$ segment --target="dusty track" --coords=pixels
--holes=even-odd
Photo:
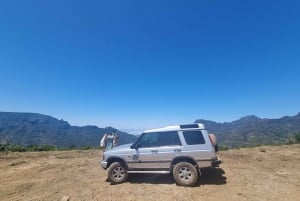
[[[279,146],[252,148],[225,151],[219,153],[224,162],[219,169],[209,169],[205,170],[196,187],[190,188],[177,186],[169,175],[146,175],[142,174],[130,176],[128,182],[118,185],[112,185],[105,181],[107,172],[101,169],[98,164],[101,154],[100,150],[21,153],[0,154],[0,200],[4,201],[9,200],[60,200],[65,196],[72,200],[176,200],[226,200],[230,201],[235,200],[239,201],[246,200],[266,200],[275,201],[279,200],[290,201],[300,200],[300,145],[292,145],[290,146]]]

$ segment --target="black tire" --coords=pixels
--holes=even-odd
[[[118,184],[122,183],[127,180],[128,175],[127,170],[122,164],[118,162],[115,162],[111,164],[108,170],[108,177],[109,181],[113,184]]]
[[[177,184],[183,186],[194,186],[196,183],[198,179],[198,172],[196,168],[193,164],[186,162],[180,162],[176,164],[173,169],[173,176]]]

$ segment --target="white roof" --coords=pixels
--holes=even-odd
[[[158,132],[170,131],[187,130],[194,130],[205,129],[205,128],[204,124],[200,124],[202,123],[198,124],[191,124],[181,125],[169,126],[161,128],[153,129],[144,131],[143,133]]]

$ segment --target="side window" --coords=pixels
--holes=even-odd
[[[201,131],[183,131],[183,135],[187,144],[189,145],[204,144],[205,144],[205,141],[203,135]]]
[[[158,134],[156,133],[145,133],[147,134],[143,134],[143,135],[139,141],[140,142],[138,142],[141,148],[146,147],[155,147],[159,146],[158,143]]]
[[[177,131],[171,131],[169,132],[163,132],[159,133],[158,138],[159,146],[168,146],[181,145],[180,140],[178,136],[178,135]]]

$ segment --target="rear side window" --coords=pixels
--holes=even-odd
[[[201,131],[183,131],[183,135],[187,144],[189,145],[204,144],[205,144],[205,141],[203,135]]]
[[[172,131],[168,132],[163,132],[159,133],[158,137],[158,141],[160,146],[168,146],[181,145],[178,135],[177,131]]]
[[[149,147],[168,146],[172,146],[181,145],[181,144],[177,131],[170,131],[168,132],[162,132],[146,133],[142,135],[138,143],[139,143],[140,147]]]

